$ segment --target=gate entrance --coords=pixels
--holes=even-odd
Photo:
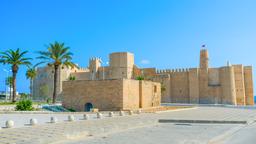
[[[92,103],[86,103],[84,109],[85,111],[89,112],[93,107]]]

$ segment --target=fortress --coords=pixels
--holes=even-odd
[[[79,68],[71,69],[65,68],[59,70],[58,87],[57,88],[64,106],[73,108],[77,110],[82,111],[94,106],[98,108],[106,110],[115,109],[130,109],[143,108],[155,106],[159,106],[161,102],[164,103],[181,103],[204,104],[220,104],[243,105],[254,105],[253,90],[252,66],[234,65],[228,64],[225,66],[218,68],[209,68],[209,55],[204,45],[200,53],[200,64],[198,68],[157,70],[156,68],[138,68],[134,63],[134,54],[127,52],[120,52],[109,54],[109,66],[101,66],[102,62],[100,58],[95,57],[90,59],[88,68]],[[33,95],[36,96],[42,97],[42,95],[51,96],[52,94],[53,78],[52,69],[48,67],[37,68],[38,74],[33,83]],[[143,77],[145,80],[136,80],[138,77]],[[74,76],[75,80],[69,79]]]
[[[243,105],[254,105],[253,89],[252,66],[234,65],[229,64],[229,63],[225,66],[218,68],[209,68],[209,55],[207,49],[202,49],[200,53],[200,67],[198,68],[183,69],[169,70],[160,70],[156,72],[155,77],[151,80],[161,82],[165,89],[162,93],[162,102],[181,103],[206,104],[220,104]]]

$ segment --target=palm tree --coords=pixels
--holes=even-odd
[[[69,50],[70,48],[64,45],[66,44],[63,43],[55,42],[49,44],[47,51],[39,51],[40,56],[36,58],[43,60],[42,63],[48,63],[48,66],[52,66],[54,68],[53,73],[54,71],[54,85],[52,102],[53,104],[56,103],[57,93],[56,88],[57,90],[58,73],[59,75],[58,71],[60,67],[64,68],[64,66],[67,67],[72,67],[70,68],[78,67],[72,62],[71,62],[73,54],[74,53],[69,52]]]
[[[38,63],[34,65],[35,66],[30,67],[29,66],[26,72],[26,78],[30,80],[30,96],[32,99],[33,90],[32,92],[33,87],[32,89],[33,83],[33,81],[37,74],[36,69],[37,66],[41,64],[42,63]]]
[[[10,76],[6,78],[6,85],[9,86],[9,93],[10,91],[9,96],[10,101],[11,100],[12,94],[11,93],[12,91],[11,90],[13,86],[13,82],[12,84],[13,80],[13,78],[14,77]]]
[[[29,52],[27,51],[20,51],[19,47],[18,49],[14,50],[10,49],[4,52],[0,52],[0,63],[6,64],[10,64],[11,65],[13,81],[12,80],[13,92],[12,102],[15,102],[16,100],[16,76],[18,72],[19,68],[19,66],[24,65],[28,66],[32,64],[30,62],[31,58],[29,58],[25,57],[25,54]]]

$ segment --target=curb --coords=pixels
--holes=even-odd
[[[191,123],[206,124],[248,124],[248,122],[246,121],[235,121],[229,120],[231,121],[223,120],[186,120],[170,119],[159,119],[158,122],[161,123]]]
[[[170,112],[183,111],[189,110],[198,109],[198,107],[193,107],[189,108],[180,108],[171,110],[161,111],[157,111],[154,113],[163,113]]]

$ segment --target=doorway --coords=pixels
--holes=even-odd
[[[87,113],[88,112],[91,111],[91,110],[93,107],[92,103],[86,103],[84,109]]]

